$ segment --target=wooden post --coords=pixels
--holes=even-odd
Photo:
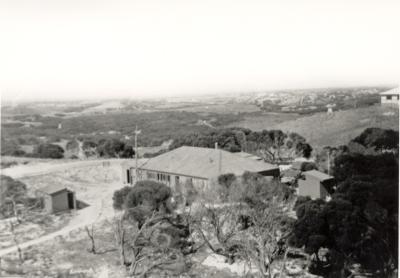
[[[328,153],[327,158],[328,168],[327,166],[328,170],[327,168],[328,172],[328,175],[330,175],[330,149],[328,149]]]
[[[134,134],[135,132],[135,179],[137,183],[138,179],[138,151],[137,138],[138,136],[141,132],[142,131],[137,129],[137,124],[136,126]]]

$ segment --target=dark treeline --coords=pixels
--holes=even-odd
[[[217,142],[218,146],[223,149],[232,152],[238,152],[243,151],[255,154],[263,157],[266,161],[275,162],[285,159],[291,159],[298,156],[310,157],[313,148],[307,143],[305,138],[296,133],[286,133],[280,130],[271,130],[253,131],[249,129],[241,128],[217,129],[208,133],[195,133],[177,138],[170,147],[170,150],[184,145],[191,146],[213,148]]]
[[[294,235],[291,243],[298,247],[305,246],[306,252],[314,255],[310,271],[316,274],[326,277],[347,277],[357,264],[361,267],[359,272],[372,273],[374,277],[389,277],[397,267],[398,261],[397,251],[398,245],[398,133],[390,130],[372,129],[367,129],[359,136],[350,142],[349,146],[343,146],[335,158],[333,165],[333,174],[337,182],[337,188],[330,201],[326,202],[319,199],[299,198],[295,207],[298,219],[294,226]],[[355,143],[359,144],[362,148],[352,149],[351,145]],[[375,154],[370,154],[372,150]]]

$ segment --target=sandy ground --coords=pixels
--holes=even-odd
[[[87,166],[98,166],[108,162],[116,164],[126,163],[126,160],[114,159],[90,160],[47,160],[41,161],[43,160],[34,160],[28,164],[24,165],[18,165],[0,170],[1,174],[9,176],[13,178],[19,178],[32,176],[43,175],[64,170],[68,170],[74,168],[79,168]]]
[[[122,182],[122,169],[121,165],[133,163],[127,160],[111,159],[105,160],[96,160],[56,162],[51,161],[41,162],[23,165],[19,165],[1,170],[1,174],[10,176],[25,183],[32,194],[38,189],[42,188],[50,184],[62,184],[76,192],[77,199],[84,202],[90,206],[83,209],[73,212],[68,223],[63,227],[56,231],[25,242],[21,242],[18,246],[22,249],[45,242],[60,236],[66,235],[72,231],[86,226],[114,215],[114,211],[112,207],[112,196],[114,191],[124,186]],[[0,249],[0,257],[17,251],[17,247],[14,246],[6,248]],[[141,159],[140,164],[144,162]]]

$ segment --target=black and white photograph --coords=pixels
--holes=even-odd
[[[398,278],[399,203],[400,5],[399,0],[0,0],[0,278],[273,278]]]

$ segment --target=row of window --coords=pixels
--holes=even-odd
[[[147,178],[150,179],[151,179],[159,181],[166,182],[170,183],[171,179],[170,175],[164,174],[153,172],[147,172]]]
[[[155,172],[147,171],[146,175],[148,180],[149,179],[156,180],[162,182],[170,184],[171,182],[171,175],[159,173]],[[196,185],[203,189],[205,188],[207,184],[205,180],[200,179],[196,179]],[[174,176],[175,181],[174,182],[175,185],[178,185],[181,181],[180,180],[180,176]],[[184,184],[185,182],[189,182],[193,183],[194,182],[193,178],[191,178],[187,177],[189,178],[183,180]]]
[[[399,100],[399,96],[394,96],[388,95],[387,97],[386,95],[386,100],[392,100],[392,98],[394,99],[398,98],[396,99]]]

